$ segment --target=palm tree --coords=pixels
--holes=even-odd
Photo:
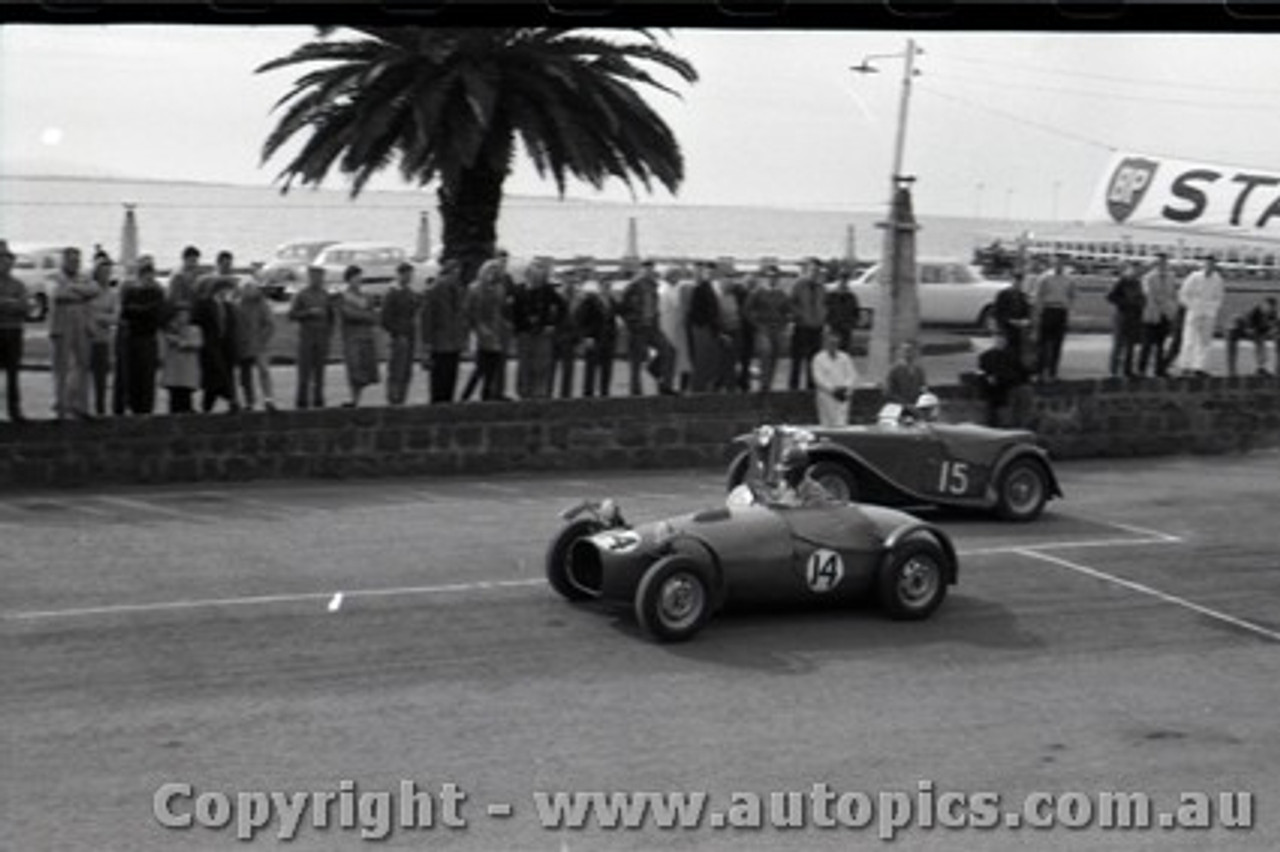
[[[651,193],[655,179],[674,194],[683,178],[683,159],[677,139],[666,124],[637,93],[638,84],[677,94],[643,67],[657,65],[692,83],[698,74],[688,61],[664,49],[650,31],[638,29],[639,39],[623,43],[572,28],[451,29],[419,27],[369,28],[355,40],[330,40],[325,29],[318,39],[256,69],[259,73],[286,67],[324,63],[302,75],[274,107],[284,113],[262,147],[264,163],[296,135],[306,138],[280,175],[285,193],[294,181],[318,185],[335,165],[350,180],[354,198],[374,174],[396,163],[404,179],[422,186],[437,181],[444,258],[459,258],[467,279],[493,251],[504,182],[511,170],[518,139],[542,177],[551,174],[562,197],[568,175],[600,188],[611,177],[622,179],[634,193],[634,178]]]

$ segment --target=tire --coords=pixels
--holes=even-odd
[[[899,543],[889,555],[877,579],[877,590],[880,606],[894,620],[922,620],[928,618],[943,602],[947,593],[946,570],[946,555],[940,546],[930,538],[914,537]]]
[[[701,563],[685,555],[671,555],[656,561],[644,574],[638,586],[635,598],[635,609],[637,620],[642,629],[652,637],[663,642],[684,642],[698,633],[709,618],[712,610],[712,585],[710,571]]]
[[[820,484],[834,498],[842,502],[857,502],[859,497],[859,489],[857,479],[852,470],[846,465],[830,461],[820,461],[810,466],[806,472],[809,477]]]
[[[43,320],[48,316],[49,304],[48,296],[43,293],[37,293],[31,300],[31,307],[28,312],[27,317],[27,321],[32,322],[39,322]]]
[[[999,332],[995,318],[994,310],[992,306],[986,306],[981,310],[977,320],[977,326],[985,335],[994,336]]]
[[[1014,460],[1007,465],[1000,476],[997,492],[997,514],[1003,519],[1019,522],[1028,522],[1037,518],[1041,513],[1048,499],[1050,487],[1049,477],[1042,463],[1037,459],[1025,457]]]
[[[604,529],[603,524],[593,519],[582,518],[574,521],[565,526],[549,546],[546,559],[546,574],[548,582],[555,591],[567,600],[575,602],[591,599],[591,595],[574,585],[570,580],[568,573],[568,558],[570,547],[578,539],[592,535]]]

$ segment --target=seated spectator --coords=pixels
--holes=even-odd
[[[1269,341],[1275,341],[1280,327],[1280,318],[1277,311],[1277,298],[1269,296],[1246,313],[1233,318],[1227,332],[1227,352],[1228,372],[1230,376],[1237,376],[1238,351],[1240,340],[1252,341],[1255,349],[1256,371],[1257,375],[1272,375],[1268,368],[1267,345]],[[1277,342],[1277,361],[1276,370],[1280,374],[1280,342]]]

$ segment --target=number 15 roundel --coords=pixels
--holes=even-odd
[[[805,579],[811,591],[819,593],[830,592],[840,583],[844,575],[844,565],[841,556],[835,551],[824,549],[817,549],[810,555],[806,564]]]

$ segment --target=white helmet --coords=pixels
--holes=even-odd
[[[937,396],[928,390],[924,390],[919,396],[916,402],[915,408],[918,416],[922,419],[928,421],[936,420],[940,406],[940,402]]]
[[[896,426],[900,424],[903,412],[903,408],[900,404],[894,403],[886,403],[879,411],[877,417],[878,424],[882,426]]]

